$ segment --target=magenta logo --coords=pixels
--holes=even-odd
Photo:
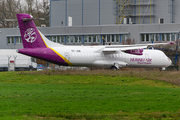
[[[35,29],[33,28],[29,28],[25,31],[24,38],[27,42],[33,43],[37,38],[37,35]]]

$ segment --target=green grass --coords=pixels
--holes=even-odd
[[[169,82],[168,81],[158,80],[159,74],[167,74],[166,72],[162,73],[155,73],[151,75],[142,72],[141,77],[137,77],[139,73],[135,71],[126,72],[102,71],[77,72],[71,71],[65,72],[48,71],[44,72],[27,72],[23,73],[19,72],[0,72],[0,119],[12,119],[16,120],[23,119],[62,119],[102,119],[106,120],[117,119],[154,119],[180,119],[180,87]],[[146,78],[154,76],[158,76],[153,79],[158,79],[156,80],[150,80]]]

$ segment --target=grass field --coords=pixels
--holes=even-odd
[[[0,72],[0,119],[10,120],[29,119],[27,120],[35,119],[33,120],[50,119],[74,119],[89,120],[93,119],[114,120],[125,119],[130,120],[143,119],[180,119],[180,72],[174,71],[147,71],[143,70],[119,71],[94,70],[92,71],[52,71],[30,72]]]

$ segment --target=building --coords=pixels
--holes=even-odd
[[[70,15],[72,18],[72,26],[95,25],[119,24],[144,24],[165,23],[179,23],[180,19],[180,15],[179,10],[180,12],[179,4],[180,6],[180,1],[176,0],[50,0],[51,9],[50,14],[51,18],[50,20],[51,26],[67,26],[68,18]]]
[[[180,1],[176,0],[113,0],[50,0],[50,5],[51,9],[50,16],[50,27],[39,27],[39,30],[47,37],[51,40],[58,43],[68,45],[103,45],[102,37],[104,37],[106,44],[112,43],[117,45],[120,44],[126,44],[130,41],[137,44],[140,43],[163,42],[170,41],[174,41],[179,39],[180,24],[180,15],[178,6],[180,5]],[[22,48],[22,43],[20,33],[18,28],[0,28],[0,49],[17,49]],[[68,26],[68,19],[69,15],[71,19],[69,22],[72,22],[72,26]]]
[[[113,1],[111,0],[50,0],[50,26],[67,26],[68,24],[68,17],[71,16],[72,18],[72,25],[74,26],[93,25],[99,25],[110,24],[114,24],[114,18],[115,16],[113,14]]]

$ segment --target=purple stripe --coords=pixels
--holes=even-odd
[[[68,63],[65,61],[58,55],[52,50],[49,48],[27,48],[25,49],[19,49],[19,50],[18,52],[26,55],[34,57],[40,59],[56,64],[66,66],[68,66]]]

